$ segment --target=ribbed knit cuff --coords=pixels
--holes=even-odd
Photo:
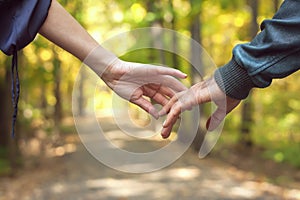
[[[249,94],[250,90],[255,86],[251,79],[246,70],[241,67],[233,58],[230,62],[215,71],[214,77],[218,85],[225,94],[230,97],[233,98],[241,100],[246,98]]]

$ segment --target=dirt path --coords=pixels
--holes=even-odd
[[[249,199],[268,199],[272,200],[293,199],[300,199],[300,187],[297,182],[288,187],[277,186],[267,182],[266,178],[261,175],[254,175],[254,173],[241,170],[228,163],[210,157],[200,160],[195,153],[189,150],[183,156],[170,166],[161,170],[152,173],[138,174],[130,174],[117,171],[109,168],[100,163],[90,155],[79,141],[72,153],[59,154],[62,156],[45,159],[42,165],[30,170],[26,170],[14,178],[0,178],[0,200],[36,200],[99,200],[151,200],[155,199],[174,200],[195,200],[204,199],[213,200],[218,199],[223,200],[230,199],[234,200]],[[134,140],[129,143],[131,147],[138,146]],[[77,136],[72,136],[73,138],[66,141],[78,141]],[[148,144],[155,146],[158,144],[154,142]]]

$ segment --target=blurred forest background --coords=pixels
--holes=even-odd
[[[211,56],[218,67],[231,60],[232,49],[236,44],[249,41],[258,33],[259,25],[264,19],[272,17],[282,2],[281,0],[161,0],[133,0],[129,1],[121,0],[103,0],[99,1],[91,0],[58,0],[88,31],[100,43],[119,33],[142,27],[158,26],[175,30],[198,41]],[[18,169],[23,167],[26,156],[34,157],[49,153],[50,147],[59,146],[61,137],[65,134],[77,134],[73,124],[71,107],[73,83],[82,63],[75,58],[38,35],[34,42],[19,52],[19,70],[21,81],[21,92],[16,137],[12,138],[10,134],[12,109],[10,89],[11,85],[10,74],[11,58],[0,53],[0,93],[4,96],[0,100],[1,111],[0,116],[0,175],[12,174]],[[249,97],[231,114],[227,118],[221,138],[217,144],[218,149],[229,147],[249,149],[258,148],[262,150],[262,157],[300,168],[300,123],[300,101],[299,72],[285,79],[274,81],[271,87],[263,90],[254,90]],[[175,56],[166,54],[162,57],[139,56],[137,60],[129,55],[124,55],[123,59],[130,61],[137,61],[145,63],[153,63],[156,58],[156,63],[162,63],[169,66],[174,66],[188,73],[192,78],[191,83],[198,81],[194,76],[190,66]],[[103,98],[110,98],[111,92],[106,92]],[[199,142],[195,142],[194,148],[199,148]],[[177,43],[173,40],[175,48]],[[201,128],[198,132],[201,136]]]

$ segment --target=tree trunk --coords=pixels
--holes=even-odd
[[[275,3],[273,3],[274,7],[274,13],[276,13],[279,7],[280,2],[278,1],[280,0],[276,0],[272,1]]]
[[[252,93],[250,93],[247,99],[243,102],[242,106],[241,117],[241,121],[240,134],[241,132],[240,139],[241,143],[244,147],[249,148],[253,146],[253,142],[251,138],[251,127],[253,124],[253,110]],[[258,15],[258,0],[249,0],[249,6],[251,7],[252,17],[249,34],[251,38],[253,38],[257,35],[258,29],[257,17]]]
[[[0,92],[3,96],[3,98],[0,98],[0,106],[1,110],[0,115],[0,125],[1,123],[0,130],[0,147],[7,148],[9,144],[8,145],[8,140],[10,136],[10,127],[12,114],[11,109],[12,107],[11,102],[11,98],[10,87],[11,87],[9,67],[11,64],[11,59],[6,58],[5,62],[4,63],[5,66],[0,66],[5,69],[5,76],[2,80],[1,78],[0,87]]]
[[[204,69],[201,67],[203,66],[201,57],[202,53],[202,49],[196,46],[191,44],[190,48],[191,54],[191,73],[192,83],[193,85],[202,81],[203,81],[203,79],[202,75],[204,74]],[[201,23],[200,16],[201,10],[197,10],[196,14],[191,15],[191,23],[190,30],[192,39],[199,43],[199,46],[202,42],[201,33]],[[195,151],[199,151],[203,142],[205,136],[205,132],[201,126],[202,125],[200,125],[197,131],[197,133],[192,145],[192,147]],[[201,122],[204,115],[203,109],[205,105],[200,105],[199,107],[200,113],[200,120]],[[199,8],[201,6],[194,4],[199,4],[202,2],[190,0],[191,6]],[[193,122],[193,120],[190,121]],[[199,73],[200,70],[200,75]]]
[[[62,119],[62,110],[61,93],[60,89],[61,81],[61,62],[58,57],[57,53],[54,49],[53,51],[55,56],[54,55],[53,65],[54,63],[54,68],[53,72],[54,78],[55,83],[53,84],[55,85],[54,90],[54,95],[56,99],[56,101],[54,111],[54,118],[55,126],[58,127],[59,127],[61,119]]]
[[[20,132],[18,127],[15,127],[15,135],[13,138],[11,134],[12,114],[11,91],[11,59],[8,58],[7,57],[3,67],[5,70],[5,76],[2,80],[0,84],[0,91],[3,96],[0,100],[1,111],[0,114],[0,124],[1,122],[0,131],[0,147],[1,147],[7,150],[7,155],[6,155],[9,162],[10,168],[11,170],[10,175],[14,175],[15,172],[18,167],[18,161],[20,157],[20,153],[18,145],[19,137]],[[15,125],[18,126],[18,123]]]
[[[79,92],[78,99],[78,111],[79,116],[84,116],[85,112],[84,114],[84,84],[86,76],[86,74],[85,70],[82,70],[80,74]]]
[[[202,66],[202,61],[201,57],[202,53],[201,49],[196,47],[193,45],[191,45],[191,61],[193,66],[191,66],[192,72],[191,77],[192,75],[192,84],[195,84],[203,80],[204,79],[200,76],[204,73]],[[201,24],[199,15],[198,15],[193,18],[190,30],[192,39],[201,44]],[[198,74],[200,73],[196,70],[195,66],[196,67],[200,70],[201,75]]]
[[[160,64],[165,65],[166,65],[166,55],[163,49],[164,49],[164,34],[162,31],[158,30],[159,31],[153,30],[152,33],[152,38],[153,44],[149,44],[152,46],[157,49],[159,56]],[[153,21],[152,21],[150,25],[151,27],[155,28],[163,28],[163,19],[157,19]],[[155,6],[152,1],[148,1],[146,5],[147,7],[147,11],[150,12],[159,12],[157,8]],[[151,58],[153,56],[151,55],[150,55]],[[150,53],[152,54],[152,52]]]
[[[174,31],[172,35],[172,49],[174,53],[172,53],[172,66],[177,69],[178,69],[179,65],[178,59],[178,55],[175,53],[178,52],[178,44],[176,32],[175,33],[176,27],[176,13],[175,13],[173,5],[172,0],[169,0],[169,4],[171,5],[171,9],[172,15],[173,16],[171,22],[171,29]]]

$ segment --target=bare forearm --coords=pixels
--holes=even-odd
[[[46,20],[40,29],[39,33],[52,42],[69,52],[82,61],[90,54],[92,50],[99,46],[99,45],[88,33],[56,0],[53,0]]]
[[[97,75],[103,79],[106,84],[122,97],[134,103],[157,118],[158,114],[155,108],[144,96],[148,96],[157,102],[163,105],[167,100],[173,96],[174,91],[182,91],[186,89],[184,85],[177,80],[169,76],[173,76],[177,78],[186,78],[186,74],[174,69],[167,68],[158,66],[135,63],[125,62],[119,59],[112,53],[101,47],[87,32],[56,0],[52,0],[48,15],[44,23],[38,32],[49,40],[72,54],[78,58],[91,68]],[[144,89],[144,85],[148,85],[148,89]]]

